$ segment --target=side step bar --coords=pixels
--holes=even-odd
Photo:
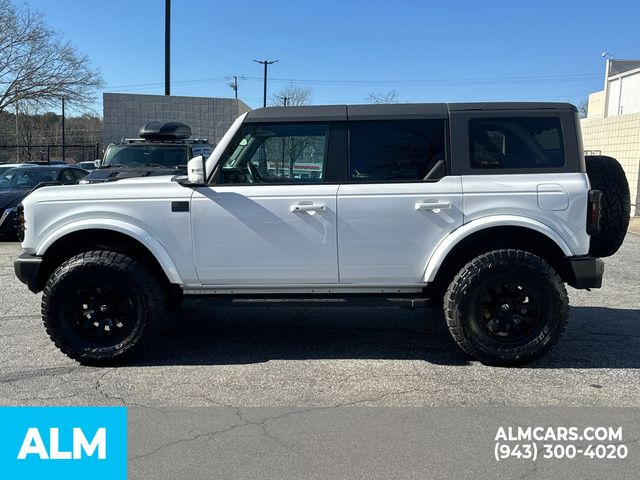
[[[339,295],[305,297],[304,295],[297,296],[295,295],[283,297],[247,295],[237,295],[233,296],[221,295],[199,295],[195,296],[187,295],[182,298],[182,306],[195,306],[214,305],[222,307],[262,307],[269,306],[292,307],[343,306],[348,307],[385,306],[394,306],[406,308],[423,308],[433,306],[431,300],[425,296],[379,295],[375,296],[369,295]]]

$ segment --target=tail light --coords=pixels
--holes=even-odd
[[[590,190],[588,194],[587,223],[587,232],[590,236],[599,233],[600,229],[601,212],[602,192],[598,190]]]
[[[23,242],[26,228],[26,222],[24,216],[24,208],[21,204],[16,207],[16,222],[18,239]]]

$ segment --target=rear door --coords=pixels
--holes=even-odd
[[[420,283],[430,256],[441,240],[463,222],[461,178],[448,174],[447,148],[447,121],[445,117],[402,120],[353,120],[350,110],[349,134],[350,150],[347,182],[340,187],[338,194],[338,230],[340,282],[346,284],[383,285]]]

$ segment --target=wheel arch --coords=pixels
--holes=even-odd
[[[69,224],[48,236],[39,246],[36,251],[36,255],[43,257],[43,262],[38,272],[37,284],[41,289],[50,275],[64,260],[78,253],[93,249],[102,249],[116,251],[127,254],[134,255],[142,260],[168,284],[183,284],[174,263],[168,253],[160,243],[139,227],[111,220],[106,225],[104,222],[96,223]]]
[[[423,282],[434,284],[446,282],[465,264],[476,256],[491,250],[505,248],[512,248],[525,250],[537,255],[544,259],[553,266],[563,279],[567,279],[569,274],[566,270],[566,257],[573,255],[568,243],[556,232],[548,226],[535,220],[511,216],[501,216],[476,220],[464,225],[453,232],[439,244],[426,266],[423,278]]]

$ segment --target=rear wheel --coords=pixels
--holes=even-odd
[[[58,348],[68,356],[82,363],[91,364],[104,364],[113,363],[128,356],[141,347],[159,323],[163,314],[164,297],[161,284],[143,264],[125,255],[108,251],[91,251],[74,256],[59,266],[46,283],[42,299],[42,315],[47,332]]]
[[[527,252],[516,250],[497,250],[479,256],[463,267],[451,283],[444,299],[444,313],[450,332],[457,343],[465,352],[487,364],[506,365],[526,363],[544,354],[560,338],[568,319],[568,297],[563,283],[551,266],[539,257]]]

